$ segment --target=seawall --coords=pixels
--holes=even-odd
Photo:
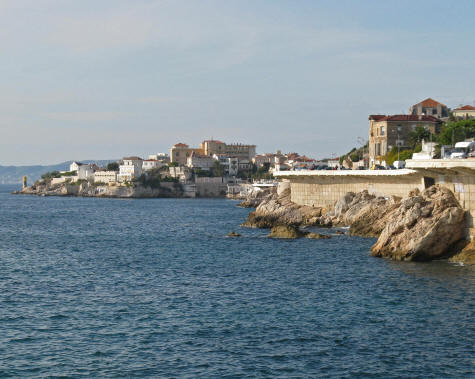
[[[313,170],[291,171],[282,171],[274,173],[275,177],[281,179],[282,185],[291,189],[291,201],[299,205],[305,205],[315,207],[332,208],[337,200],[349,192],[358,192],[365,190],[372,194],[385,197],[392,196],[406,197],[411,191],[417,188],[421,191],[433,185],[438,184],[451,190],[462,207],[467,211],[468,223],[469,227],[466,231],[467,236],[474,240],[475,234],[474,224],[475,210],[475,160],[432,160],[428,161],[407,161],[408,169],[398,170],[367,170],[317,171]]]

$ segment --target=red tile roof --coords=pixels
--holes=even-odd
[[[387,116],[383,115],[370,115],[369,118],[370,120],[379,121],[379,120],[384,118]]]
[[[475,107],[468,105],[466,105],[455,109],[456,111],[461,110],[470,110],[475,111]]]
[[[189,145],[185,144],[180,142],[180,143],[175,144],[174,147],[189,147]]]
[[[373,115],[369,118],[375,121],[417,121],[432,122],[437,123],[441,121],[435,117],[431,116],[405,115],[390,115],[386,116],[378,115]],[[371,118],[375,116],[377,117],[375,118]]]
[[[423,107],[435,108],[436,107],[440,104],[440,105],[445,106],[445,105],[431,98],[428,98],[417,104],[414,105],[420,105]]]

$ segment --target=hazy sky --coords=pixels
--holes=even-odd
[[[357,136],[367,137],[368,115],[375,113],[407,113],[408,107],[430,96],[453,108],[461,103],[473,104],[475,100],[475,1],[373,1],[181,0],[164,1],[154,0],[0,0],[0,113],[0,165],[56,163],[72,159],[106,159],[168,151],[172,144],[180,142],[196,145],[204,139],[213,137],[228,142],[255,143],[259,152],[296,151],[318,158],[343,153],[357,144]]]

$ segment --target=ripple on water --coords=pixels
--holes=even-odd
[[[224,200],[198,200],[156,199],[140,201],[100,199],[16,197],[0,192],[0,377],[195,377],[218,378],[255,377],[464,378],[473,377],[474,337],[473,315],[475,308],[473,267],[445,263],[419,264],[393,262],[372,258],[369,254],[372,239],[334,235],[326,241],[282,241],[269,239],[263,230],[238,228],[249,211]],[[232,229],[243,236],[237,239],[225,238]]]

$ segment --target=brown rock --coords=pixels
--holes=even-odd
[[[409,260],[424,261],[439,258],[449,251],[451,247],[459,241],[464,239],[465,219],[465,212],[460,206],[451,191],[443,187],[437,186],[432,186],[421,194],[414,192],[412,196],[401,201],[400,205],[385,216],[388,221],[372,250],[372,256],[385,257],[397,260]]]
[[[316,233],[308,233],[306,236],[306,238],[313,239],[329,239],[332,237],[329,235],[322,234]]]
[[[297,226],[289,225],[280,225],[272,227],[272,228],[268,237],[273,238],[294,239],[302,237],[306,235],[307,235],[307,233],[300,231]]]

